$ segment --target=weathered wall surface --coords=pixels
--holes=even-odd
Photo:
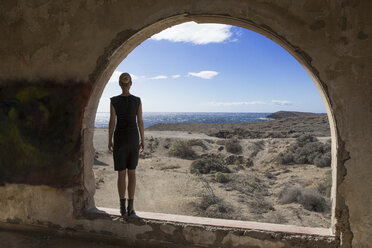
[[[59,229],[71,228],[77,231],[90,231],[125,238],[130,242],[156,239],[173,243],[184,240],[185,245],[211,245],[207,239],[187,238],[207,233],[217,237],[213,244],[228,247],[250,246],[271,247],[289,247],[301,243],[280,241],[280,235],[267,244],[269,235],[259,235],[242,238],[237,234],[222,233],[218,231],[208,231],[197,228],[188,233],[187,228],[176,227],[178,235],[167,235],[156,225],[143,222],[138,226],[129,223],[110,225],[112,220],[88,220],[81,210],[92,205],[91,198],[92,174],[89,165],[92,154],[83,150],[91,148],[91,130],[99,97],[110,74],[132,49],[155,32],[176,23],[192,20],[238,24],[262,33],[281,44],[301,62],[315,80],[324,98],[328,102],[337,155],[334,172],[334,180],[337,187],[335,207],[336,233],[343,247],[367,247],[372,241],[372,198],[366,196],[372,195],[372,152],[372,47],[371,39],[372,31],[371,0],[309,0],[297,1],[251,0],[186,0],[98,1],[89,0],[47,1],[8,0],[0,2],[0,28],[2,37],[0,42],[0,154],[0,221],[53,227]],[[311,241],[300,245],[310,247]]]
[[[19,82],[14,82],[0,85],[0,97],[1,101],[0,116],[0,184],[9,183],[21,183],[51,185],[57,187],[72,187],[74,181],[77,181],[81,166],[79,160],[80,152],[80,137],[83,109],[88,101],[91,88],[89,84],[79,83],[71,83],[57,84],[53,82],[44,81],[27,83]]]

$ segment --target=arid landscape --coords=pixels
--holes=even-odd
[[[141,154],[137,170],[137,184],[134,208],[140,211],[243,220],[289,224],[316,227],[329,227],[331,216],[330,189],[331,185],[330,148],[330,134],[327,116],[323,114],[308,114],[304,113],[292,114],[278,112],[271,121],[252,123],[225,123],[221,124],[201,123],[160,124],[145,129],[145,151]],[[97,206],[102,207],[119,208],[119,201],[116,184],[117,174],[113,168],[112,154],[107,150],[108,130],[104,128],[96,128],[94,138],[94,144],[96,151],[94,170],[96,181],[95,201]]]

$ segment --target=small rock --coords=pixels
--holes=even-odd
[[[245,169],[245,167],[241,165],[237,165],[234,167],[232,168],[236,171],[243,170]]]
[[[248,158],[246,160],[245,166],[248,167],[248,168],[253,166],[254,164],[252,160]]]
[[[276,177],[271,173],[267,171],[266,173],[265,171],[265,176],[269,179],[275,179]]]
[[[215,143],[218,145],[225,145],[226,140],[217,140]]]
[[[144,159],[150,158],[153,156],[148,152],[143,152],[139,154],[139,158]]]

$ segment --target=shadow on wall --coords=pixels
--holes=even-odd
[[[11,183],[24,183],[38,185],[47,185],[57,187],[71,187],[73,182],[79,174],[81,167],[79,159],[80,153],[80,134],[84,109],[91,93],[91,83],[68,81],[61,83],[45,80],[36,82],[7,82],[0,85],[0,184]]]

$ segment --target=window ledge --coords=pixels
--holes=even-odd
[[[181,223],[208,226],[209,226],[238,229],[260,230],[262,231],[273,232],[288,233],[297,234],[312,235],[330,237],[335,237],[332,232],[331,228],[322,228],[306,227],[291,225],[247,221],[231,220],[211,218],[200,217],[179,215],[159,213],[148,212],[144,212],[136,211],[137,216],[141,219],[146,220],[160,221]],[[120,212],[119,209],[106,208],[102,207],[97,207],[97,209],[89,211],[92,213],[108,215],[120,216]]]

